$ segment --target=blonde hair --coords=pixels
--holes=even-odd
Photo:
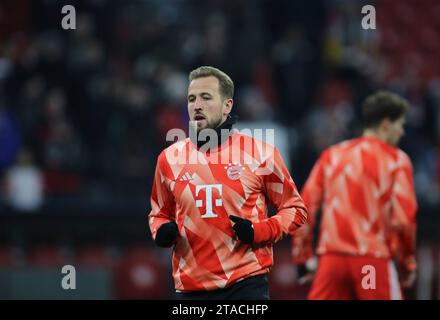
[[[225,99],[232,99],[234,94],[234,84],[231,78],[227,74],[220,70],[216,68],[209,66],[202,66],[190,72],[189,77],[189,82],[195,79],[205,77],[213,76],[217,78],[219,82],[219,87],[221,96]]]

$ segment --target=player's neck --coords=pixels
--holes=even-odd
[[[379,130],[367,129],[366,128],[363,132],[362,137],[369,138],[374,138],[380,140],[385,143],[389,143],[387,138],[386,134],[385,134]]]

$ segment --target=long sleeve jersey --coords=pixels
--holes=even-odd
[[[197,149],[189,139],[175,143],[163,151],[158,158],[151,198],[151,211],[148,218],[152,236],[155,240],[157,231],[162,224],[173,221],[178,224],[179,235],[174,245],[172,263],[176,291],[199,291],[223,288],[248,277],[269,272],[273,262],[272,244],[287,234],[291,234],[307,221],[307,211],[294,183],[277,150],[272,146],[245,135],[235,132],[215,150],[204,151]],[[251,221],[254,229],[254,245],[248,245],[238,240],[233,229],[229,215],[235,215]],[[270,202],[278,212],[270,218],[268,215],[268,206]]]
[[[408,156],[401,150],[375,138],[363,137],[343,142],[330,147],[323,152],[313,168],[302,190],[301,194],[308,209],[308,223],[292,236],[292,250],[294,262],[302,264],[314,254],[312,242],[317,212],[322,208],[322,216],[316,254],[335,253],[383,258],[397,257],[400,266],[408,272],[416,268],[415,254],[416,216],[417,205],[413,181],[412,165]]]

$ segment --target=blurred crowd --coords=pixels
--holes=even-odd
[[[291,135],[290,158],[293,178],[301,186],[320,152],[327,146],[360,133],[360,106],[364,97],[378,88],[388,88],[408,98],[412,105],[402,146],[414,161],[416,186],[420,201],[427,206],[440,206],[440,71],[437,59],[440,54],[440,25],[435,17],[440,15],[440,4],[430,0],[376,1],[377,30],[361,29],[363,1],[312,1],[306,2],[258,0],[254,1],[140,0],[129,1],[91,0],[85,1],[17,0],[0,3],[0,172],[2,179],[2,205],[23,211],[32,211],[43,205],[74,204],[86,206],[119,204],[127,207],[136,203],[143,213],[148,200],[157,154],[166,146],[165,135],[170,128],[187,129],[186,89],[188,72],[201,65],[213,65],[228,73],[236,84],[234,112],[244,121],[272,121],[286,127]],[[63,30],[61,9],[64,4],[75,5],[77,30]],[[432,19],[419,20],[421,12],[432,12]],[[419,44],[407,45],[409,37]],[[415,23],[421,35],[412,29]]]

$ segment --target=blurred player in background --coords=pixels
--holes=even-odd
[[[275,147],[242,134],[231,128],[235,121],[230,115],[233,104],[234,85],[229,76],[214,67],[200,67],[189,74],[188,111],[191,122],[195,126],[196,138],[189,138],[178,142],[165,149],[158,157],[151,198],[152,211],[149,215],[149,224],[153,239],[159,247],[173,247],[173,274],[177,299],[269,299],[267,274],[273,263],[272,245],[286,235],[291,234],[307,221],[307,213],[303,202],[289,173]],[[269,201],[277,211],[276,215],[268,218],[268,205]],[[208,129],[215,134],[206,141],[202,138],[203,132]],[[194,154],[200,158],[195,164],[187,160]],[[238,156],[239,162],[231,161],[231,155]],[[266,155],[261,152],[262,148],[270,149]]]
[[[405,115],[408,108],[407,101],[396,95],[382,90],[364,100],[363,111],[364,132],[361,137],[343,142],[330,147],[323,152],[314,166],[301,194],[309,211],[308,224],[296,232],[292,238],[292,246],[293,257],[300,270],[308,269],[309,273],[302,278],[304,282],[314,278],[308,299],[378,299],[385,300],[402,298],[401,286],[406,287],[412,286],[415,279],[416,269],[415,250],[417,205],[413,183],[413,174],[411,160],[397,145],[404,132]],[[313,269],[313,231],[316,221],[316,214],[322,205],[323,209],[319,240],[316,251],[319,258],[316,276]],[[393,259],[395,257],[400,273],[400,285]]]

